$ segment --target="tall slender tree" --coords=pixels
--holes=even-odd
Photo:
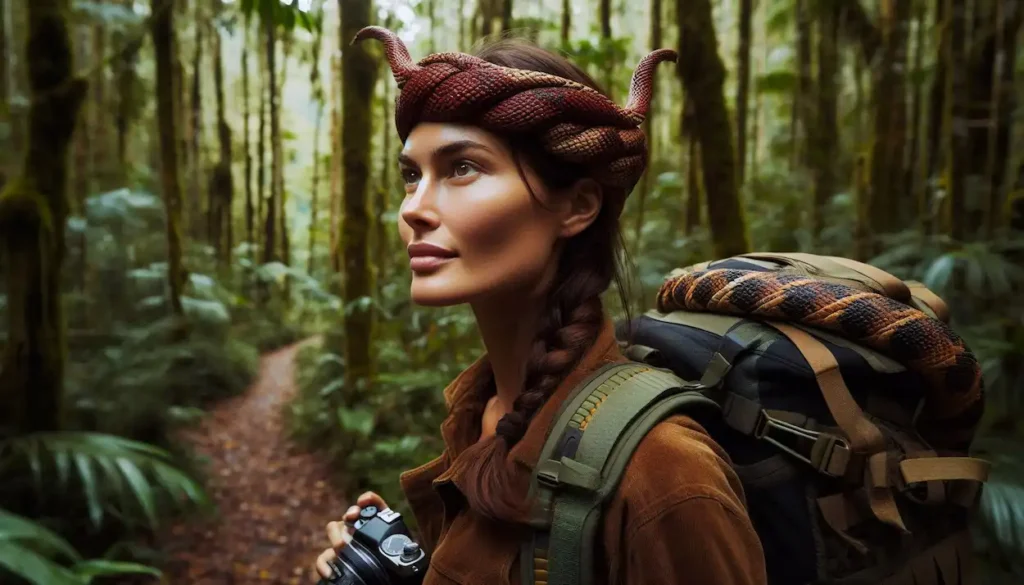
[[[169,303],[173,314],[180,320],[184,315],[182,296],[187,277],[182,258],[182,193],[180,181],[178,155],[177,117],[178,109],[175,105],[174,68],[177,50],[174,22],[173,0],[152,0],[151,11],[151,23],[156,65],[156,84],[157,115],[160,150],[160,180],[165,209],[165,220],[168,248],[168,279]]]
[[[7,315],[8,333],[0,367],[0,427],[8,432],[54,431],[62,425],[64,369],[66,345],[64,315],[61,298],[61,271],[65,253],[64,229],[68,212],[67,181],[67,158],[80,107],[87,90],[87,82],[74,76],[71,43],[66,17],[70,10],[70,0],[34,0],[28,4],[28,40],[26,48],[30,97],[28,145],[19,176],[7,183],[0,194],[0,261],[6,272],[20,277],[7,279]]]
[[[343,254],[345,262],[344,273],[346,387],[353,391],[366,385],[373,375],[372,351],[373,346],[372,329],[373,320],[369,301],[373,289],[368,257],[370,222],[368,203],[372,125],[372,99],[378,66],[367,42],[350,45],[342,52],[342,102],[343,124],[342,134],[344,178],[343,188],[344,210],[341,233]],[[353,39],[358,31],[372,22],[372,0],[339,0],[341,11],[341,41],[343,45]]]
[[[738,66],[735,111],[736,115],[737,186],[741,188],[745,180],[747,143],[747,117],[749,94],[753,8],[753,0],[739,0],[740,4],[739,23],[739,40],[737,52],[737,60]]]
[[[695,115],[694,129],[699,139],[702,176],[715,255],[719,257],[729,256],[748,252],[750,247],[746,224],[736,184],[735,159],[731,126],[723,92],[725,69],[719,54],[710,0],[677,0],[676,11],[680,33],[680,43],[678,67],[687,96],[692,99]]]

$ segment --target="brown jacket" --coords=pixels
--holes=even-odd
[[[743,490],[724,452],[695,421],[685,416],[674,416],[657,425],[640,443],[617,490],[603,516],[603,529],[597,550],[596,585],[760,585],[767,582],[761,545],[746,513]],[[441,457],[401,475],[401,484],[417,521],[423,546],[432,554],[424,585],[519,585],[519,546],[525,533],[520,529],[488,520],[466,505],[458,486],[464,479],[465,460],[458,455],[479,439],[479,417],[459,408],[441,424],[446,448]],[[523,439],[512,449],[509,456],[533,469],[560,404],[580,381],[603,364],[624,360],[615,341],[611,321],[607,321],[594,345],[532,421]],[[482,357],[456,378],[444,392],[448,405],[465,405],[465,400],[479,400],[472,391],[481,372]]]

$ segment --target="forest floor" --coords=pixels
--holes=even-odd
[[[263,355],[255,383],[243,394],[218,404],[198,426],[181,435],[200,457],[208,458],[208,490],[219,511],[210,521],[175,526],[159,546],[172,560],[165,570],[165,585],[314,585],[319,578],[314,568],[316,556],[327,546],[326,523],[341,516],[344,510],[342,495],[330,486],[328,467],[314,455],[304,452],[287,440],[281,410],[295,391],[295,357],[302,345],[318,341],[315,337]]]

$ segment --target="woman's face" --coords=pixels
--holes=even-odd
[[[535,199],[520,174],[510,149],[496,136],[478,128],[451,124],[421,123],[409,134],[399,158],[406,194],[399,213],[399,232],[409,251],[412,274],[411,295],[415,304],[441,306],[490,300],[522,302],[544,292],[557,267],[558,242],[583,230],[596,216],[600,206],[600,190],[586,183],[559,194],[546,191],[539,178],[523,163],[522,170],[533,189]]]

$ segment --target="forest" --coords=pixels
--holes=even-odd
[[[972,532],[984,584],[1024,583],[1024,219],[1024,55],[1020,45],[1024,3],[1019,0],[145,0],[0,0],[0,582],[51,585],[101,583],[313,583],[315,556],[328,544],[322,528],[364,490],[375,490],[404,512],[397,475],[440,454],[444,387],[482,351],[469,308],[423,308],[409,302],[410,273],[396,227],[402,190],[393,114],[397,88],[378,43],[350,44],[357,30],[375,23],[397,31],[416,59],[438,51],[471,51],[497,36],[522,36],[570,57],[624,104],[633,67],[651,49],[676,48],[678,63],[657,69],[654,102],[646,120],[651,162],[623,211],[633,315],[651,307],[662,279],[675,267],[751,251],[808,251],[857,259],[925,284],[949,303],[954,327],[983,364],[987,409],[972,450],[994,464]],[[609,298],[615,316],[627,310]]]

